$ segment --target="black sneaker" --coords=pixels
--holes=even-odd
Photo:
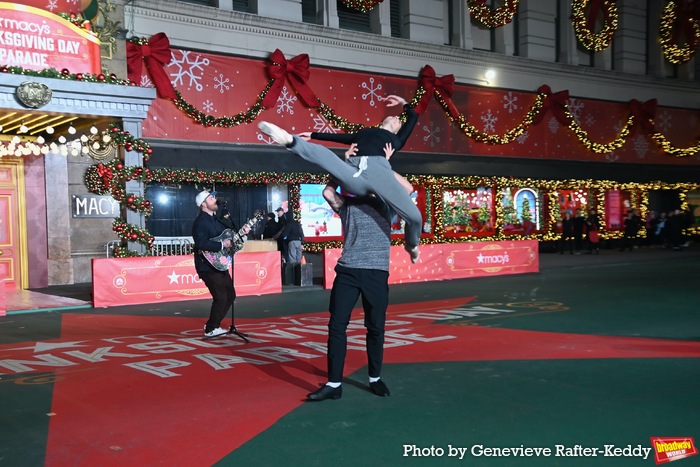
[[[390,392],[388,388],[384,382],[381,379],[375,382],[370,382],[370,388],[373,393],[379,397],[383,397],[390,396]]]

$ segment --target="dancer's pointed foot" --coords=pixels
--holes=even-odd
[[[419,246],[410,247],[407,245],[405,245],[405,249],[409,254],[411,258],[411,260],[413,264],[417,263],[419,258],[420,254],[418,247]]]
[[[283,129],[271,123],[265,121],[261,121],[258,125],[259,130],[273,139],[276,143],[281,145],[286,146],[292,143],[293,139],[292,135]]]

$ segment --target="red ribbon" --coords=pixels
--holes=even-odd
[[[677,8],[676,13],[678,26],[673,28],[672,38],[674,43],[677,44],[681,33],[682,32],[691,47],[694,50],[696,46],[695,33],[693,25],[693,21],[700,21],[700,1],[696,0],[690,4],[687,0],[677,0],[676,2]]]
[[[161,32],[156,34],[150,38],[147,44],[140,45],[133,42],[127,42],[127,62],[128,76],[130,80],[138,83],[141,79],[142,69],[144,63],[156,88],[158,95],[163,98],[177,99],[177,95],[164,68],[172,59],[169,40],[165,34]]]
[[[426,65],[421,71],[419,79],[419,85],[424,88],[425,92],[414,109],[418,114],[422,114],[426,109],[431,96],[437,91],[439,92],[448,107],[448,111],[453,118],[459,117],[459,112],[454,105],[451,98],[454,91],[455,78],[452,74],[441,77],[436,77],[436,73],[430,65]]]
[[[543,85],[538,89],[538,93],[545,94],[545,97],[541,111],[533,118],[533,123],[536,124],[542,121],[547,111],[550,110],[559,123],[565,126],[568,126],[569,120],[566,107],[569,96],[569,91],[566,90],[555,93],[551,93],[551,88],[547,85]]]
[[[309,65],[309,58],[308,54],[301,54],[288,61],[280,50],[276,49],[270,57],[267,71],[270,77],[274,82],[262,102],[263,107],[270,108],[274,106],[282,91],[286,79],[288,78],[304,103],[309,107],[317,107],[321,104],[318,99],[307,83],[310,76]]]
[[[603,10],[605,16],[606,22],[608,17],[607,10],[603,9],[605,0],[591,0],[587,17],[587,29],[592,32],[595,27],[597,16],[599,11]]]
[[[639,123],[646,134],[654,134],[656,131],[654,120],[657,107],[657,99],[652,99],[642,103],[634,98],[630,102],[631,113],[634,118],[635,123]]]

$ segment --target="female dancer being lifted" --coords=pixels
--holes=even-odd
[[[397,116],[386,117],[379,127],[366,127],[353,134],[313,133],[307,131],[295,137],[283,129],[268,122],[261,122],[258,126],[261,132],[271,137],[277,144],[284,145],[289,150],[300,157],[321,167],[338,180],[343,189],[358,196],[374,193],[395,211],[406,222],[405,239],[405,248],[409,254],[413,263],[417,262],[419,255],[418,247],[420,240],[422,221],[420,212],[409,195],[412,189],[405,179],[393,171],[384,150],[401,150],[417,122],[418,115],[407,103],[405,99],[395,95],[390,95],[385,98],[388,107],[403,105],[407,117],[403,125]],[[345,163],[326,147],[308,142],[310,138],[351,145],[355,144],[357,149],[356,155],[349,157]]]

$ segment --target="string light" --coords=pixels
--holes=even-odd
[[[501,7],[494,9],[487,5],[484,0],[466,0],[471,16],[485,26],[489,28],[494,28],[503,26],[511,22],[518,9],[519,0],[504,0]]]
[[[348,8],[360,11],[366,13],[372,10],[377,4],[382,2],[384,0],[342,0],[343,4]]]
[[[588,18],[585,13],[585,7],[595,8],[599,7],[597,3],[590,0],[574,0],[572,4],[572,22],[575,34],[580,44],[587,49],[596,52],[604,51],[612,42],[614,34],[617,30],[618,26],[618,11],[614,0],[604,0],[600,6],[603,12],[604,18],[604,26],[601,31],[595,33],[591,30],[595,25],[589,23]],[[594,13],[598,12],[590,12],[589,14]]]
[[[660,21],[659,32],[659,42],[661,46],[662,52],[667,61],[673,64],[679,64],[686,63],[692,59],[700,42],[700,18],[694,18],[690,16],[679,17],[677,14],[677,7],[678,5],[676,1],[669,1],[664,7]],[[686,37],[686,43],[682,45],[676,44],[672,42],[676,34],[674,34],[679,28],[685,32],[689,32],[690,37]],[[684,26],[690,26],[689,29]]]

